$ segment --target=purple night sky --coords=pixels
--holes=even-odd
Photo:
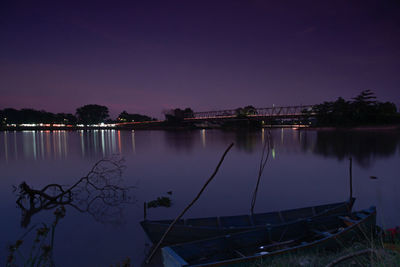
[[[38,1],[3,0],[0,5],[0,109],[10,107],[43,109],[48,111],[74,113],[77,107],[87,104],[107,105],[113,118],[124,109],[130,113],[141,113],[161,118],[163,109],[191,107],[194,111],[235,108],[250,105],[261,107],[280,105],[314,104],[334,100],[340,96],[349,99],[365,89],[371,89],[381,101],[391,101],[400,106],[400,1],[266,1],[258,0],[144,1]]]

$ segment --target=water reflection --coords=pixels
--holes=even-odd
[[[136,147],[135,136],[135,132],[133,129],[131,134],[132,138],[132,149],[133,153],[136,153]]]
[[[198,131],[194,131],[190,130],[192,131],[165,131],[164,134],[165,143],[171,148],[179,152],[192,152],[195,147],[195,145],[198,141]]]
[[[8,161],[8,147],[7,134],[4,134],[4,143],[5,159],[7,163]]]
[[[204,129],[202,129],[200,133],[201,133],[201,139],[203,148],[207,147],[206,146],[206,130]]]
[[[122,149],[121,150],[122,145],[121,142],[120,131],[112,130],[103,130],[83,131],[83,130],[79,132],[80,138],[80,149],[82,157],[88,158],[105,157],[109,155],[116,154],[120,154]]]
[[[361,166],[364,168],[369,168],[376,158],[387,158],[394,155],[398,149],[400,142],[400,134],[395,131],[382,132],[358,131],[318,131],[315,137],[302,139],[303,148],[309,149],[313,139],[316,145],[312,145],[312,152],[327,157],[333,157],[342,160],[351,157]]]
[[[74,157],[99,159],[115,154],[135,154],[138,148],[152,144],[165,145],[177,152],[195,153],[196,149],[219,146],[228,142],[235,142],[236,149],[250,154],[257,153],[259,149],[265,142],[268,129],[263,129],[259,131],[224,131],[203,129],[188,131],[166,131],[155,134],[162,139],[153,139],[151,132],[119,131],[115,130],[45,131],[0,132],[0,162],[7,162],[21,160],[33,160],[64,159]],[[272,145],[272,157],[274,158],[281,153],[311,153],[340,160],[346,159],[351,156],[359,166],[365,168],[370,167],[375,158],[383,158],[393,156],[400,148],[400,136],[399,132],[369,131],[300,131],[289,129],[271,129]]]
[[[235,134],[235,144],[237,148],[248,153],[252,153],[260,147],[259,141],[260,135],[259,137],[259,132],[249,131],[236,131]],[[264,143],[264,129],[262,129],[262,135],[261,133],[262,143]]]

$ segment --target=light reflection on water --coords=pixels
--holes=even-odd
[[[143,257],[145,237],[138,223],[143,217],[143,203],[173,190],[173,206],[168,209],[156,209],[149,211],[149,218],[159,219],[175,217],[193,198],[210,174],[222,153],[231,141],[235,143],[233,150],[229,153],[219,173],[196,204],[190,210],[188,216],[196,217],[247,213],[255,183],[262,147],[267,137],[267,129],[254,132],[232,132],[204,129],[193,131],[120,131],[114,130],[74,131],[16,131],[0,132],[0,212],[5,220],[0,221],[2,236],[2,249],[6,241],[14,241],[21,231],[18,227],[19,215],[15,208],[15,196],[12,192],[12,185],[18,185],[23,179],[36,188],[49,183],[71,184],[88,171],[96,160],[116,154],[122,155],[126,159],[127,167],[124,176],[128,184],[138,185],[136,196],[140,205],[132,207],[126,214],[127,225],[116,228],[94,222],[85,215],[68,210],[67,216],[61,223],[57,238],[66,242],[57,243],[56,259],[60,266],[110,266],[130,255],[135,265],[139,265]],[[271,155],[261,182],[256,211],[277,210],[345,200],[348,195],[348,158],[352,156],[354,164],[354,193],[357,198],[356,208],[364,208],[376,204],[381,223],[390,227],[400,224],[400,191],[399,166],[400,136],[399,132],[331,131],[298,131],[290,129],[274,129]],[[4,250],[0,249],[0,259],[4,259]],[[371,175],[378,176],[377,180],[368,179]],[[40,223],[43,216],[33,218]],[[88,249],[95,244],[94,249]]]
[[[2,137],[0,144],[1,150],[5,152],[0,154],[0,161],[8,162],[11,160],[34,160],[57,159],[65,159],[71,156],[79,156],[83,158],[100,157],[106,157],[115,154],[121,154],[125,148],[128,148],[127,143],[129,143],[130,152],[135,152],[135,133],[131,131],[131,137],[129,140],[121,138],[121,131],[113,130],[106,130],[82,131],[71,132],[60,130],[62,131],[11,131],[0,133]],[[80,137],[76,141],[76,135]]]

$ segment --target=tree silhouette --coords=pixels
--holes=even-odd
[[[373,92],[369,90],[364,90],[357,96],[353,98],[353,101],[347,101],[340,97],[335,102],[326,102],[314,106],[313,110],[316,114],[318,125],[327,126],[325,125],[334,126],[343,126],[366,125],[372,124],[395,123],[400,121],[399,115],[397,112],[395,104],[388,102],[383,103],[376,100],[376,98]]]
[[[150,121],[155,120],[155,119],[145,115],[137,114],[130,114],[124,110],[124,111],[120,113],[117,119],[120,122],[137,122]]]
[[[173,109],[165,111],[164,114],[167,122],[171,124],[179,124],[183,122],[185,118],[192,118],[194,117],[194,113],[192,109],[190,108],[186,108],[183,110],[179,108],[175,108],[177,109]]]
[[[102,122],[109,117],[109,112],[107,107],[105,106],[98,105],[94,104],[89,104],[91,105],[86,105],[81,107],[76,110],[76,113],[78,120],[79,123],[88,124],[94,124]]]
[[[249,115],[256,115],[257,113],[257,112],[256,108],[250,105],[243,108],[237,108],[235,111],[236,116],[239,117],[247,117]]]

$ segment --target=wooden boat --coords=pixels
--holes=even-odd
[[[254,263],[267,260],[268,258],[285,253],[290,253],[313,248],[324,249],[332,249],[340,247],[347,243],[365,239],[375,233],[376,219],[376,210],[374,206],[369,209],[352,213],[347,216],[340,216],[336,215],[332,216],[321,217],[295,222],[289,224],[267,227],[260,229],[233,234],[220,237],[170,246],[162,248],[163,262],[166,267],[188,266],[222,266],[235,264]]]
[[[179,220],[168,234],[163,243],[164,245],[181,243],[224,235],[232,233],[246,231],[258,228],[262,228],[268,225],[275,225],[284,224],[298,220],[330,215],[344,215],[350,213],[355,199],[352,198],[348,201],[328,204],[273,212],[263,213],[256,213],[252,215],[243,215],[199,218],[183,219]],[[139,222],[149,238],[153,243],[157,243],[165,232],[173,220],[146,220]]]

